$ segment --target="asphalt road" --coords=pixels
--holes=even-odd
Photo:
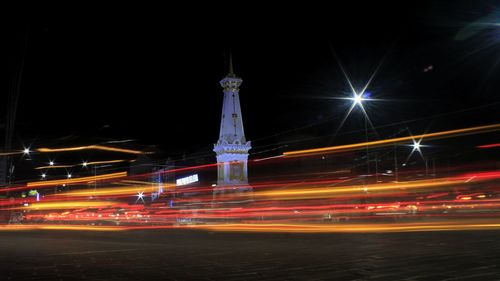
[[[391,233],[383,234],[310,234],[212,233],[201,231],[169,231],[98,232],[50,231],[0,232],[0,280],[302,280],[500,280],[500,231]]]

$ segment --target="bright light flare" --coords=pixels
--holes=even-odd
[[[144,203],[145,203],[144,198],[144,191],[141,191],[137,193],[137,198],[136,203],[140,200]]]
[[[365,100],[362,96],[362,94],[358,94],[354,93],[354,97],[350,99],[357,105],[362,106],[362,102]]]
[[[414,140],[414,142],[412,146],[413,146],[413,149],[419,152],[421,151],[421,147],[420,142],[422,141],[418,141],[418,142]]]

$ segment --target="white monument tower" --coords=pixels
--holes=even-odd
[[[229,68],[229,73],[220,82],[224,94],[221,121],[219,138],[213,150],[216,154],[218,166],[218,188],[216,188],[216,193],[223,192],[228,189],[236,189],[239,191],[252,190],[248,185],[247,163],[248,161],[248,152],[251,148],[251,142],[246,140],[244,132],[239,96],[239,87],[243,81],[233,73],[232,58],[230,55]]]

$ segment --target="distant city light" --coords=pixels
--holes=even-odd
[[[29,148],[24,148],[23,153],[25,154],[29,154],[31,152]]]
[[[46,178],[46,174],[44,173],[41,174],[42,179],[45,179]]]
[[[87,165],[87,162],[83,162],[82,165],[84,167],[88,166]]]
[[[53,166],[54,164],[53,160],[52,162],[51,160],[49,163],[50,166]]]
[[[71,178],[73,176],[69,173],[67,176],[67,178]]]

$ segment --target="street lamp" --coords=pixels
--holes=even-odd
[[[421,140],[419,141],[417,141],[413,140],[413,151],[417,151],[421,153],[421,146],[420,144]]]
[[[355,95],[351,98],[350,98],[354,103],[354,105],[357,105],[362,106],[362,102],[366,99],[363,98],[363,94],[362,93],[360,94],[352,93]]]
[[[420,155],[425,165],[425,172],[426,178],[428,175],[428,159],[425,157],[424,156],[422,152],[422,147],[424,147],[425,146],[421,144],[422,140],[422,138],[418,140],[413,139],[413,143],[410,145],[413,149],[412,150],[405,161],[402,166],[406,166],[407,163],[415,151],[417,151]]]
[[[355,88],[351,88],[353,97],[347,99],[352,100],[352,104],[348,114],[351,112],[354,107],[359,106],[363,113],[365,118],[365,139],[367,143],[368,141],[368,122],[370,121],[366,111],[363,105],[363,101],[371,100],[365,97],[369,96],[369,92],[365,94],[367,84],[362,91],[358,93],[353,89]],[[368,174],[370,174],[369,151],[368,145],[366,148],[367,173]],[[377,181],[378,183],[378,177],[377,172],[376,170],[376,175]]]
[[[137,197],[136,204],[140,199],[144,204],[145,202],[143,198],[144,196],[144,191],[140,191],[142,192],[138,192]]]

